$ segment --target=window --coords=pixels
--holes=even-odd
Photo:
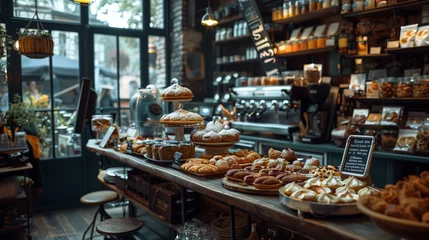
[[[38,5],[37,7],[39,18],[43,20],[49,20],[63,22],[73,22],[77,23],[80,22],[80,6],[76,4],[69,0],[37,0]],[[13,0],[13,16],[21,18],[31,18],[34,16],[36,8],[35,7],[35,0]]]
[[[164,28],[164,0],[151,0],[150,3],[151,10],[150,11],[150,27],[153,28],[160,28],[160,29]]]
[[[149,44],[148,48],[149,60],[148,62],[149,66],[149,82],[154,85],[158,87],[166,87],[166,54],[165,41],[165,37],[155,36],[149,36]]]
[[[143,29],[142,1],[126,0],[99,0],[91,4],[90,7],[89,23],[92,25],[97,25],[102,26],[119,28],[136,29]]]

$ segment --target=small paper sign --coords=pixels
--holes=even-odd
[[[110,126],[102,140],[100,144],[100,147],[104,148],[108,142],[108,141],[110,138],[112,134],[115,130],[115,127],[111,126]]]
[[[175,152],[174,157],[174,161],[172,163],[172,167],[176,169],[180,170],[181,162],[182,153],[178,152]]]
[[[381,47],[371,47],[370,50],[370,54],[380,54],[381,52]]]
[[[399,48],[399,41],[388,41],[387,44],[387,49],[398,48]]]
[[[127,132],[127,136],[130,137],[135,138],[137,133],[137,129],[133,128],[128,128]]]
[[[340,172],[341,174],[359,177],[366,177],[369,175],[370,165],[372,160],[373,152],[374,154],[375,138],[371,136],[350,135],[347,141],[346,146],[344,152],[340,168]]]
[[[132,153],[132,149],[133,141],[132,138],[129,142],[128,140],[127,151],[127,153],[131,154]]]
[[[327,25],[325,24],[323,25],[321,25],[317,26],[315,30],[313,35],[314,37],[318,37],[322,36],[326,29]]]
[[[312,26],[305,28],[302,34],[301,33],[301,38],[299,39],[303,40],[306,40],[310,35],[313,31],[314,27]]]

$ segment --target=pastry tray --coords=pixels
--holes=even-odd
[[[278,190],[279,192],[279,196],[280,204],[287,207],[291,209],[298,210],[298,214],[302,216],[302,212],[310,213],[315,216],[333,216],[352,215],[356,215],[361,213],[357,207],[357,203],[343,204],[324,204],[315,202],[307,201],[296,200],[289,197],[289,196],[285,195],[283,191],[284,187],[282,187]]]
[[[160,163],[171,163],[175,160],[156,160],[152,158],[149,158],[147,154],[138,154],[134,153],[132,154],[143,156],[148,160],[153,162]],[[182,159],[179,161],[184,162],[188,159]]]
[[[160,97],[160,100],[164,102],[188,102],[192,101],[192,98],[194,97],[188,98],[166,98]]]
[[[244,184],[246,183],[230,181],[225,176],[222,180],[222,186],[226,189],[237,192],[241,192],[246,193],[264,195],[275,195],[275,196],[279,194],[279,192],[278,188],[268,189],[260,189],[253,187],[255,186]],[[282,187],[279,188],[282,189]]]

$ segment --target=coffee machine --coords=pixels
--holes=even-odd
[[[299,87],[291,85],[285,86],[260,86],[238,87],[233,88],[236,100],[235,104],[237,116],[234,122],[232,122],[232,127],[246,132],[257,133],[262,133],[266,132],[284,136],[290,139],[293,132],[299,132],[299,123],[301,119],[303,111],[307,109],[309,102],[307,87]]]
[[[321,143],[328,142],[330,138],[330,133],[333,127],[335,117],[336,103],[339,91],[339,88],[326,83],[319,84],[308,84],[308,94],[310,99],[312,103],[308,107],[304,114],[304,120],[302,125],[301,123],[301,132],[304,132],[304,134],[301,138],[302,142],[309,143]]]

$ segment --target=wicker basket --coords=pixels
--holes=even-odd
[[[18,38],[19,46],[19,53],[26,56],[30,58],[43,58],[54,55],[53,54],[53,49],[54,45],[53,41],[51,37],[31,36],[22,36]]]
[[[16,198],[18,188],[18,184],[17,180],[15,176],[10,176],[8,177],[4,177],[0,178],[0,200],[7,199],[12,199]]]

